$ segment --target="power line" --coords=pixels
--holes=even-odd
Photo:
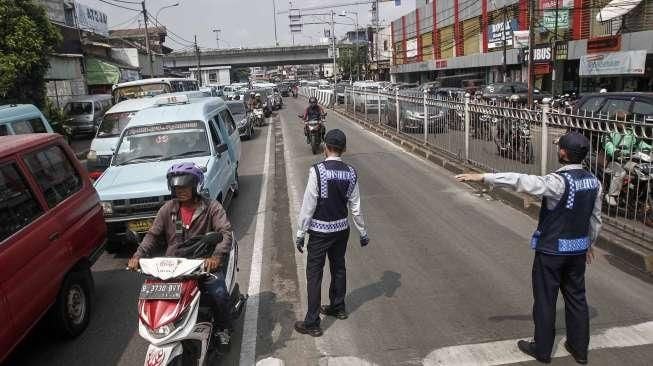
[[[142,11],[139,9],[135,9],[128,7],[112,3],[106,0],[96,0],[98,1],[112,6],[128,10],[139,12]]]

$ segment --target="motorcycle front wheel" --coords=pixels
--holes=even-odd
[[[319,140],[317,136],[318,135],[313,134],[312,136],[311,134],[311,146],[312,152],[313,154],[317,154],[319,151]]]

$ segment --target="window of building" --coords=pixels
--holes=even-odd
[[[82,185],[81,178],[66,154],[59,146],[51,146],[43,150],[25,156],[25,161],[30,171],[35,178],[45,197],[49,207],[53,207],[81,189]]]
[[[388,51],[388,42],[389,41],[385,40],[383,42],[383,49],[384,51]]]
[[[43,209],[26,183],[25,179],[19,172],[15,163],[10,163],[0,166],[0,223],[0,241],[3,241],[23,228],[33,221],[43,213]]]
[[[217,73],[213,72],[211,73],[209,73],[209,82],[212,82],[213,83],[217,82]]]

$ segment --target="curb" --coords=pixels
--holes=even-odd
[[[466,165],[444,151],[439,151],[408,136],[402,136],[393,130],[349,115],[340,110],[333,109],[334,113],[344,118],[355,122],[374,133],[404,148],[415,155],[430,161],[437,165],[442,167],[455,174],[467,172],[483,172],[476,168]],[[602,230],[596,243],[597,246],[641,271],[653,273],[653,251],[637,243],[645,240],[629,234],[604,223]],[[539,216],[540,206],[540,201],[530,196],[498,187],[487,190],[486,186],[478,184],[470,184],[478,190],[519,210],[537,220]]]

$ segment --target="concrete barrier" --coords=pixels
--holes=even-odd
[[[320,90],[314,87],[300,87],[299,94],[307,98],[314,97],[317,99],[319,104],[325,107],[332,107],[335,103],[335,93],[331,90]]]

